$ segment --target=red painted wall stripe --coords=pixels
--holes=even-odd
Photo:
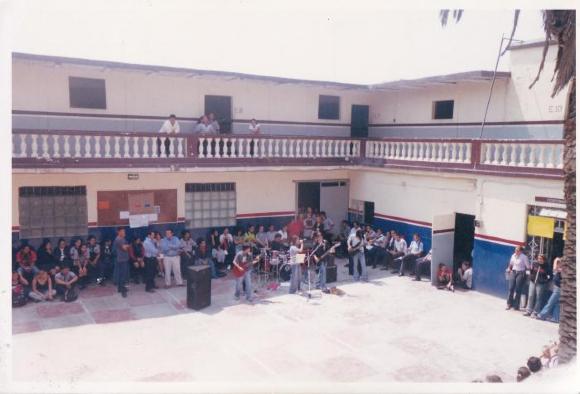
[[[416,224],[422,226],[431,227],[432,225],[431,223],[413,220],[394,216],[386,215],[378,213],[375,213],[375,216],[386,219],[395,221],[404,222],[412,224]]]
[[[506,243],[515,246],[522,246],[526,244],[523,242],[505,239],[503,238],[487,235],[479,234],[475,234],[475,239],[480,239],[488,241]]]
[[[267,212],[253,213],[237,214],[236,217],[239,218],[248,218],[274,216],[294,216],[295,212],[293,211],[280,211],[278,212]]]

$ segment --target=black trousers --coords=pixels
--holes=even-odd
[[[144,271],[145,289],[150,290],[154,288],[155,284],[154,280],[155,278],[157,266],[157,258],[153,257],[145,257],[144,261],[145,263]]]

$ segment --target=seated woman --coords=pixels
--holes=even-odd
[[[454,292],[453,280],[452,279],[452,274],[449,268],[443,263],[439,263],[438,267],[437,276],[437,289],[446,289]]]
[[[36,302],[48,301],[52,301],[54,296],[56,295],[56,291],[52,285],[52,280],[46,271],[41,270],[34,278],[32,282],[32,288],[28,296]]]
[[[37,255],[37,265],[39,269],[45,271],[52,277],[60,270],[58,260],[55,255],[50,241],[49,239],[45,239],[41,246],[39,247]]]
[[[39,270],[36,266],[37,256],[36,254],[29,245],[25,245],[18,253],[17,251],[16,259],[19,265],[18,272],[21,276],[27,283],[31,283],[34,277],[38,272]]]

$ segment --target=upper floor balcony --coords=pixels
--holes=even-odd
[[[14,130],[12,138],[12,162],[15,169],[125,168],[216,167],[291,166],[368,166],[401,169],[461,173],[476,173],[488,175],[528,177],[558,179],[563,177],[563,141],[545,140],[373,139],[359,139],[355,138],[252,135],[201,135],[183,134],[171,136],[148,133],[76,132],[67,131],[58,132]]]

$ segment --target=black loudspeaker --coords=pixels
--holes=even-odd
[[[334,265],[327,265],[326,270],[326,282],[328,283],[332,283],[337,281],[337,269],[336,265],[332,264]]]
[[[209,265],[200,265],[196,266],[191,266],[187,268],[187,307],[191,309],[198,310],[205,308],[211,304],[211,271]]]

